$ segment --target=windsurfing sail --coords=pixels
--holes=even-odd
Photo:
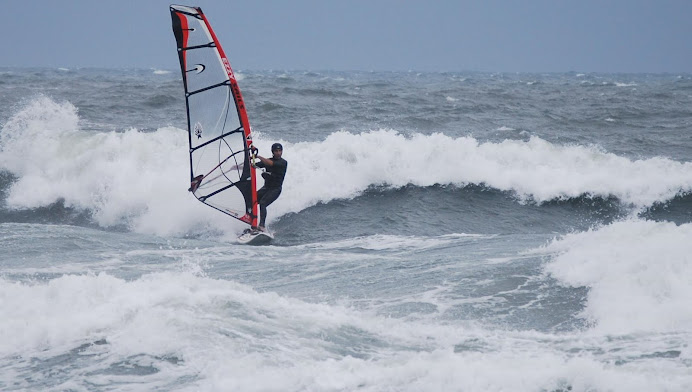
[[[189,146],[191,191],[198,200],[216,209],[253,226],[257,226],[257,208],[256,175],[250,164],[254,158],[250,125],[241,93],[229,61],[201,8],[176,5],[171,5],[170,10],[185,92]]]

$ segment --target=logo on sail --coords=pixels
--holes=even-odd
[[[206,66],[202,64],[199,64],[195,65],[192,69],[185,71],[188,72],[195,72],[198,74],[199,74],[205,70]]]
[[[197,122],[194,126],[194,133],[198,138],[199,140],[202,136],[202,134],[203,128],[200,122]]]
[[[226,70],[228,74],[231,79],[235,79],[235,77],[233,71],[227,58],[223,57],[222,60],[223,63]]]

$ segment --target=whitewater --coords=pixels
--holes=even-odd
[[[237,72],[260,155],[274,142],[282,142],[289,169],[280,199],[269,207],[268,225],[277,239],[271,246],[251,247],[233,243],[243,225],[202,204],[189,194],[188,147],[181,79],[168,70],[42,69],[0,69],[0,161],[0,390],[265,391],[692,391],[692,244],[692,75],[418,73],[246,71]]]

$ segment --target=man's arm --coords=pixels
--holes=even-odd
[[[263,165],[264,163],[264,166],[273,166],[274,162],[271,160],[258,155],[255,157],[260,160]]]

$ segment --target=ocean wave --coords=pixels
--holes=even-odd
[[[542,202],[583,197],[617,198],[623,203],[639,208],[672,199],[677,195],[692,190],[692,164],[679,162],[660,157],[642,160],[633,160],[608,153],[595,146],[557,145],[534,136],[527,141],[507,140],[497,143],[482,143],[471,137],[454,138],[438,133],[430,135],[415,134],[406,136],[392,130],[379,130],[357,134],[340,132],[332,133],[323,142],[305,142],[286,145],[285,157],[294,157],[281,204],[285,212],[298,211],[310,205],[335,199],[356,197],[373,184],[394,187],[410,185],[425,187],[440,184],[460,185],[475,184],[515,193],[520,200]],[[307,194],[302,189],[311,189]]]
[[[348,97],[352,96],[348,92],[319,87],[305,88],[286,87],[282,89],[282,93],[289,94],[295,94],[301,96],[309,97],[326,98],[331,98]]]
[[[281,104],[269,101],[263,101],[265,102],[261,102],[257,107],[258,112],[268,112],[278,110],[286,109],[286,106],[285,106]]]
[[[661,157],[633,160],[609,153],[595,146],[558,145],[534,136],[526,141],[480,142],[472,137],[451,137],[440,133],[404,135],[393,130],[380,129],[362,133],[334,132],[321,141],[293,143],[282,140],[289,169],[281,198],[271,206],[270,220],[286,214],[298,212],[320,203],[357,197],[375,186],[395,189],[407,186],[426,187],[437,185],[469,186],[475,185],[512,193],[520,203],[542,203],[582,198],[616,199],[635,208],[646,208],[692,191],[692,163],[684,163]],[[0,169],[10,172],[16,179],[7,191],[6,207],[18,209],[36,208],[62,201],[66,207],[90,210],[98,224],[105,226],[127,224],[134,230],[160,234],[184,234],[202,227],[222,230],[239,229],[222,216],[196,202],[185,190],[188,185],[187,133],[179,128],[165,127],[146,133],[133,129],[111,132],[94,133],[81,130],[77,110],[70,102],[57,102],[45,97],[39,97],[14,114],[3,126],[0,135]],[[269,145],[278,140],[267,140],[259,132],[254,141],[261,151],[269,151]]]
[[[692,241],[692,224],[677,225],[669,222],[656,222],[637,219],[629,219],[584,232],[569,234],[556,239],[543,248],[537,249],[534,253],[550,255],[551,260],[545,267],[546,271],[564,285],[589,288],[588,300],[582,315],[591,321],[599,333],[626,334],[646,332],[664,332],[687,331],[692,330],[692,313],[689,306],[689,299],[692,295]]]
[[[80,130],[76,108],[68,102],[57,103],[45,96],[33,101],[5,124],[0,135],[0,167],[17,178],[7,191],[6,206],[11,209],[32,209],[45,207],[60,202],[67,208],[91,211],[93,219],[101,226],[108,227],[124,224],[137,231],[161,234],[170,233],[184,233],[191,227],[206,226],[217,218],[190,201],[188,193],[174,190],[185,188],[187,168],[186,156],[187,142],[184,131],[174,128],[163,128],[151,133],[144,133],[131,129],[120,132],[93,133]],[[165,229],[169,224],[173,230]],[[172,222],[166,217],[174,217]]]
[[[31,389],[54,384],[56,380],[44,369],[54,367],[58,359],[72,388],[98,384],[106,374],[129,380],[146,389],[169,389],[172,379],[185,389],[232,390],[395,390],[408,391],[433,390],[508,391],[625,390],[629,391],[686,390],[690,385],[689,368],[647,354],[641,343],[652,343],[652,348],[665,348],[671,344],[640,338],[635,346],[611,337],[582,334],[551,335],[534,332],[491,330],[460,324],[439,324],[379,316],[338,304],[311,303],[269,292],[259,292],[244,284],[182,272],[152,273],[130,281],[104,273],[62,276],[47,282],[17,283],[0,279],[0,295],[8,300],[0,303],[0,330],[15,338],[0,340],[0,363],[5,371],[0,382]]]
[[[456,233],[437,236],[411,236],[389,235],[381,235],[363,236],[328,242],[320,242],[296,246],[300,249],[347,250],[352,251],[356,249],[380,251],[409,251],[430,249],[466,241],[487,238],[493,238],[495,235],[485,235],[473,234]]]
[[[145,106],[153,108],[161,108],[175,105],[180,103],[179,97],[175,97],[167,94],[157,94],[152,96],[148,97],[144,103]]]

